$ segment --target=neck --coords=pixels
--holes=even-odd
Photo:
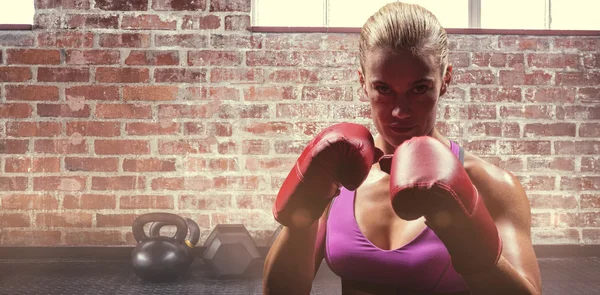
[[[374,139],[375,139],[375,145],[379,148],[385,153],[383,154],[393,154],[397,146],[395,146],[386,141],[380,134],[377,134]],[[449,149],[450,147],[450,141],[437,130],[437,128],[433,128],[431,132],[430,132],[425,136],[429,136],[434,138],[438,140],[448,147]]]

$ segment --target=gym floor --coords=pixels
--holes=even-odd
[[[186,275],[176,282],[156,284],[143,282],[134,274],[128,261],[58,260],[45,260],[0,260],[0,294],[109,294],[205,294],[226,295],[230,294],[257,295],[261,294],[261,279],[259,270],[253,277],[241,279],[218,279],[211,277],[210,271],[201,260],[197,260],[191,267]],[[542,273],[544,295],[589,294],[600,294],[600,257],[573,257],[571,258],[543,258],[539,260]],[[325,294],[330,295],[341,294],[339,278],[332,273],[324,262],[314,282],[312,294]]]

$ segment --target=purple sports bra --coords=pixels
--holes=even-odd
[[[354,202],[355,192],[342,188],[340,193],[332,202],[327,221],[325,259],[330,269],[344,280],[354,282],[363,282],[385,286],[408,291],[448,293],[466,291],[467,287],[461,276],[453,269],[447,249],[431,229],[427,227],[412,240],[404,246],[397,249],[383,250],[372,244],[363,234],[360,230],[354,215]],[[451,140],[451,148],[454,154],[463,162],[463,150]]]

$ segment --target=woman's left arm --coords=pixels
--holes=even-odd
[[[477,164],[470,176],[473,183],[477,188],[483,199],[496,225],[503,244],[501,256],[497,264],[487,271],[462,276],[473,295],[483,294],[487,295],[496,294],[542,294],[541,276],[536,255],[533,248],[531,237],[531,216],[529,202],[525,190],[515,176],[506,171],[486,162]]]

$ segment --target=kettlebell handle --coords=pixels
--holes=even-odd
[[[146,234],[144,230],[145,224],[152,222],[164,222],[164,223],[176,226],[177,230],[173,238],[177,241],[182,242],[184,241],[187,235],[188,231],[188,226],[186,220],[180,216],[175,214],[158,212],[154,212],[141,215],[134,220],[132,227],[132,232],[135,239],[138,242],[150,238]]]
[[[188,226],[189,233],[189,237],[186,241],[186,243],[191,249],[198,243],[200,234],[200,230],[198,224],[194,220],[189,218],[185,218],[186,222]],[[162,227],[170,224],[166,222],[157,221],[152,223],[149,230],[150,237],[160,236],[160,231]]]

